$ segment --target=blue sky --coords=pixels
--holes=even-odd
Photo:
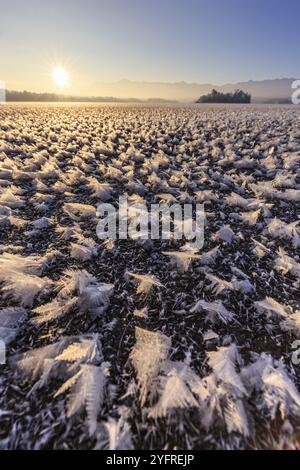
[[[291,77],[300,78],[298,46],[300,42],[300,2],[295,0],[250,0],[48,0],[0,0],[0,79],[5,80],[9,88],[53,91],[54,87],[51,77],[51,69],[54,64],[62,64],[71,74],[71,92],[88,93],[94,82],[116,81],[124,78],[141,81],[182,81],[220,84],[252,79]]]

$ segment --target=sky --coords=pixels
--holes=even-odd
[[[179,81],[220,84],[249,80],[289,77],[300,78],[300,65],[298,49],[300,45],[300,30],[299,26],[300,0],[91,0],[0,0],[0,80],[4,80],[8,89],[57,92],[59,87],[52,79],[52,70],[57,64],[65,68],[71,77],[66,92],[89,95],[97,82],[114,82],[120,80],[174,82]]]

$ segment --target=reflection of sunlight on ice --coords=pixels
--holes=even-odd
[[[0,79],[0,104],[4,104],[6,100],[5,85],[4,81],[1,81]]]

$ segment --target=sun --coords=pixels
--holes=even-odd
[[[70,78],[69,75],[65,69],[59,66],[56,66],[52,71],[52,77],[54,82],[58,87],[62,88],[66,87],[69,82]]]

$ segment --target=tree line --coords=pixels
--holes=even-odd
[[[219,92],[214,89],[210,93],[206,95],[202,95],[195,103],[251,103],[251,95],[248,93],[241,90],[236,90],[233,92],[225,93]]]

